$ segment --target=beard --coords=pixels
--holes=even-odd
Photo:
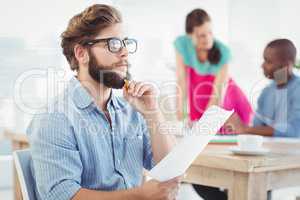
[[[117,63],[109,67],[105,67],[101,65],[98,64],[96,59],[92,52],[89,52],[89,64],[88,71],[90,76],[97,82],[109,88],[118,89],[122,89],[125,83],[125,79],[129,80],[131,79],[131,75],[129,72],[129,63],[126,62],[127,66],[127,70],[125,76],[120,75],[119,73],[115,72],[112,70],[114,65],[117,65],[122,63]]]

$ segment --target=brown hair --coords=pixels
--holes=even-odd
[[[118,10],[113,7],[107,5],[101,4],[96,4],[87,8],[82,12],[78,14],[71,18],[68,25],[66,30],[61,34],[62,41],[61,42],[61,46],[63,50],[63,53],[69,63],[72,70],[79,70],[78,62],[75,57],[74,52],[74,48],[76,44],[81,44],[88,40],[92,39],[102,30],[114,24],[122,22],[122,17]]]
[[[267,48],[276,48],[278,51],[278,57],[279,57],[281,61],[286,63],[291,62],[295,65],[296,61],[296,58],[297,50],[294,44],[290,40],[286,39],[276,39],[267,44]]]
[[[205,22],[209,22],[211,21],[210,17],[206,11],[202,9],[194,9],[188,14],[186,18],[186,22],[185,27],[186,33],[190,34],[192,33],[195,26],[200,26],[204,24]]]
[[[207,12],[205,10],[201,9],[198,8],[193,10],[188,14],[186,18],[185,29],[186,33],[189,34],[193,33],[194,27],[198,26],[202,26],[204,23],[212,21],[211,20],[211,19]],[[221,58],[221,52],[219,48],[218,49],[215,42],[211,50],[209,50],[208,55],[208,61],[213,64],[218,64]]]

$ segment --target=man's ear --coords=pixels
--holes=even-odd
[[[295,63],[293,62],[289,62],[288,66],[287,66],[289,74],[293,73],[293,70],[295,66]]]
[[[88,52],[87,49],[82,46],[78,44],[77,43],[74,47],[73,52],[74,50],[74,55],[77,60],[79,64],[84,65],[84,66],[88,64],[89,60]]]
[[[281,68],[287,69],[286,70],[287,72],[291,72],[289,71],[293,70],[294,66],[294,63],[290,61],[283,63]]]

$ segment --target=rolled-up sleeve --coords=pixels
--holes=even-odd
[[[36,116],[33,120],[27,131],[30,141],[31,151],[33,162],[33,172],[36,182],[36,189],[41,199],[48,200],[68,200],[72,198],[80,188],[82,169],[82,165],[73,130],[67,118],[62,114],[44,114]]]

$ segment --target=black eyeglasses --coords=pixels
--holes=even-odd
[[[91,40],[85,42],[81,45],[88,46],[92,46],[96,44],[96,43],[105,42],[106,42],[108,47],[109,51],[113,53],[117,53],[121,51],[123,47],[127,47],[126,48],[130,54],[135,53],[137,50],[137,40],[129,38],[126,38],[122,40],[118,38],[113,37],[111,38],[107,38]]]

